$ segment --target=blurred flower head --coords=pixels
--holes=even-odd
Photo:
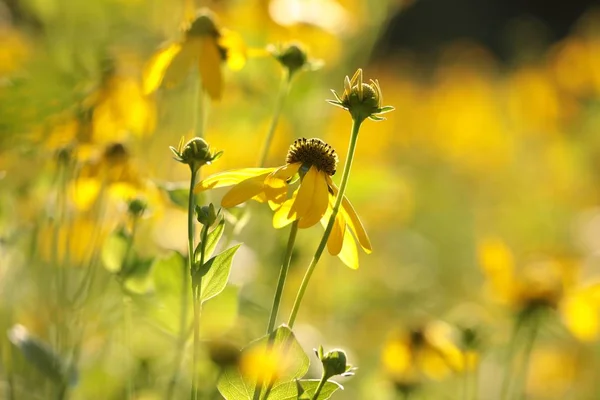
[[[232,70],[241,68],[245,62],[246,52],[244,43],[236,33],[221,28],[217,25],[214,14],[206,9],[201,9],[191,24],[185,28],[183,37],[181,41],[168,44],[158,51],[150,60],[144,71],[144,92],[148,94],[153,92],[161,86],[170,87],[178,85],[185,79],[192,68],[197,67],[203,90],[214,100],[220,100],[223,90],[223,81],[221,65],[225,60]]]
[[[315,60],[309,59],[307,52],[303,45],[299,43],[291,43],[286,45],[270,46],[267,49],[271,54],[287,71],[289,80],[299,71],[304,70],[315,70],[320,68],[323,63],[321,60]]]
[[[236,206],[250,199],[268,203],[274,212],[273,223],[274,228],[281,228],[297,220],[299,228],[309,228],[320,222],[326,226],[339,190],[331,178],[335,174],[338,159],[334,149],[318,138],[306,139],[302,138],[295,141],[290,147],[285,165],[274,168],[247,168],[215,174],[198,183],[195,190],[200,191],[221,187],[234,186],[223,197],[221,205],[227,208]],[[330,254],[339,256],[342,261],[351,268],[358,268],[358,258],[354,237],[366,253],[370,253],[372,249],[369,239],[359,218],[350,202],[344,197],[341,210],[336,217],[335,223],[327,244]],[[294,184],[300,182],[289,197],[288,189]]]

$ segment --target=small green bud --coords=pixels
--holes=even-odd
[[[395,109],[391,106],[382,106],[382,93],[378,80],[370,80],[370,83],[364,83],[362,69],[358,69],[351,80],[347,75],[344,81],[344,91],[341,97],[336,92],[332,90],[336,100],[328,100],[329,103],[338,106],[347,110],[351,113],[353,119],[361,122],[368,118],[377,121],[385,119],[378,115],[392,111]]]
[[[323,62],[319,60],[309,60],[309,58],[306,51],[302,45],[298,43],[291,43],[287,45],[277,47],[269,45],[268,50],[273,56],[288,72],[288,77],[290,78],[297,72],[304,69],[314,70],[320,68]]]
[[[220,214],[221,210],[216,211],[214,206],[211,202],[208,206],[204,206],[200,207],[201,206],[196,205],[195,210],[198,222],[205,226],[209,227],[213,225],[217,220]]]
[[[146,209],[147,205],[145,201],[139,198],[135,198],[137,199],[133,199],[128,202],[128,212],[132,217],[136,218],[141,217]]]
[[[210,150],[210,146],[204,139],[197,137],[193,138],[185,144],[183,144],[184,139],[182,137],[177,149],[171,146],[170,149],[175,156],[175,160],[188,165],[196,172],[202,165],[209,164],[220,157],[223,152],[214,153]]]
[[[340,349],[334,349],[324,354],[322,345],[318,350],[314,349],[321,362],[323,367],[323,375],[325,380],[337,375],[346,376],[350,376],[354,374],[351,370],[352,366],[347,364],[347,358],[345,352]]]

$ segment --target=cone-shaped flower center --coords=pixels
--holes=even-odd
[[[290,146],[285,163],[291,164],[296,163],[302,163],[302,165],[309,168],[314,166],[319,170],[324,172],[331,176],[335,174],[338,161],[338,157],[334,149],[329,145],[317,138],[305,139],[307,138],[302,138],[294,141],[294,143]]]

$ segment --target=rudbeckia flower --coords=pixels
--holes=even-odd
[[[239,69],[245,64],[246,52],[245,47],[240,37],[235,33],[218,27],[215,22],[213,14],[206,10],[201,10],[193,22],[184,31],[184,36],[183,40],[166,45],[155,54],[149,62],[144,72],[144,92],[148,94],[153,92],[161,86],[172,87],[182,82],[192,68],[197,67],[203,88],[214,101],[220,99],[223,91],[223,80],[221,68],[221,63],[225,60],[231,69]]]
[[[592,341],[600,337],[600,283],[578,283],[577,274],[577,269],[567,263],[550,260],[540,261],[526,264],[517,270],[511,251],[503,242],[495,239],[489,239],[482,242],[479,246],[479,253],[480,263],[488,281],[488,285],[496,298],[508,305],[518,314],[530,313],[539,309],[547,309],[557,311],[567,329],[578,339],[582,341]]]
[[[223,197],[221,205],[226,208],[233,207],[251,199],[261,202],[267,202],[274,212],[273,223],[274,228],[282,228],[297,220],[299,228],[309,228],[320,222],[326,226],[338,193],[338,188],[330,177],[335,174],[338,158],[333,148],[321,140],[316,138],[308,139],[303,138],[295,141],[290,147],[285,164],[279,167],[269,168],[248,168],[233,170],[215,174],[198,183],[195,191],[202,191],[213,188],[233,186]],[[359,217],[348,199],[344,197],[341,208],[336,217],[335,224],[328,240],[327,246],[330,254],[339,256],[346,265],[354,269],[358,268],[358,257],[355,238],[367,254],[372,252],[371,244]],[[289,197],[287,189],[296,183],[300,183]]]

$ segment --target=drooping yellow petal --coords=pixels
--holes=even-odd
[[[351,234],[349,230],[345,230],[344,235],[343,241],[342,248],[338,256],[343,263],[350,268],[355,270],[359,268],[358,252],[356,244],[354,239]]]
[[[202,37],[194,40],[201,40],[202,45],[198,65],[203,87],[212,100],[220,100],[223,88],[223,80],[221,66],[221,56],[215,39],[211,37]]]
[[[197,193],[209,189],[224,187],[235,185],[247,179],[254,177],[263,175],[265,177],[272,172],[276,168],[246,168],[242,169],[237,169],[214,174],[199,182],[195,187],[194,192]]]
[[[218,41],[218,44],[227,50],[227,66],[233,70],[240,70],[245,64],[247,56],[247,50],[243,38],[239,33],[223,28],[220,30],[221,36]]]
[[[588,342],[596,339],[600,332],[600,321],[599,310],[595,305],[593,299],[583,293],[576,293],[569,296],[562,302],[560,310],[561,315],[565,324],[574,336],[580,340]]]
[[[502,241],[495,239],[486,239],[479,244],[478,249],[480,266],[488,279],[488,283],[492,291],[501,301],[509,303],[515,299],[518,282],[515,277],[514,270],[514,262],[512,253],[508,247]]]
[[[372,251],[372,248],[370,240],[359,217],[354,208],[345,195],[342,201],[342,207],[341,212],[344,213],[345,219],[349,227],[355,235],[359,243],[365,252],[369,255]],[[328,183],[333,191],[336,197],[339,191],[339,190],[328,175]]]
[[[154,92],[160,85],[167,69],[173,59],[181,50],[181,45],[177,43],[174,43],[162,49],[152,57],[146,66],[143,73],[143,90],[144,94],[148,94]]]
[[[288,186],[287,181],[296,174],[302,163],[294,163],[292,164],[287,164],[273,171],[265,180],[265,194],[267,199],[275,205],[279,205],[287,199]]]
[[[297,193],[296,201],[293,204],[287,217],[293,220],[297,220],[303,218],[308,212],[312,205],[315,187],[318,175],[317,169],[312,166],[303,178]]]
[[[291,198],[283,202],[279,208],[275,210],[273,217],[273,224],[274,228],[279,229],[285,227],[295,220],[289,217],[290,210],[296,200],[296,196],[298,191],[296,190]]]
[[[305,216],[300,219],[298,225],[299,228],[307,228],[313,226],[319,222],[327,210],[329,202],[329,195],[328,186],[326,180],[326,173],[319,171],[315,168],[316,174],[316,178],[314,184],[314,190],[310,206]]]
[[[267,173],[244,180],[234,186],[226,193],[221,202],[221,205],[226,208],[233,207],[242,203],[262,193],[264,186],[264,180],[268,174]]]
[[[186,78],[197,61],[201,50],[201,41],[197,38],[187,40],[181,45],[181,49],[172,60],[166,69],[163,80],[163,87],[170,88],[177,86]]]

